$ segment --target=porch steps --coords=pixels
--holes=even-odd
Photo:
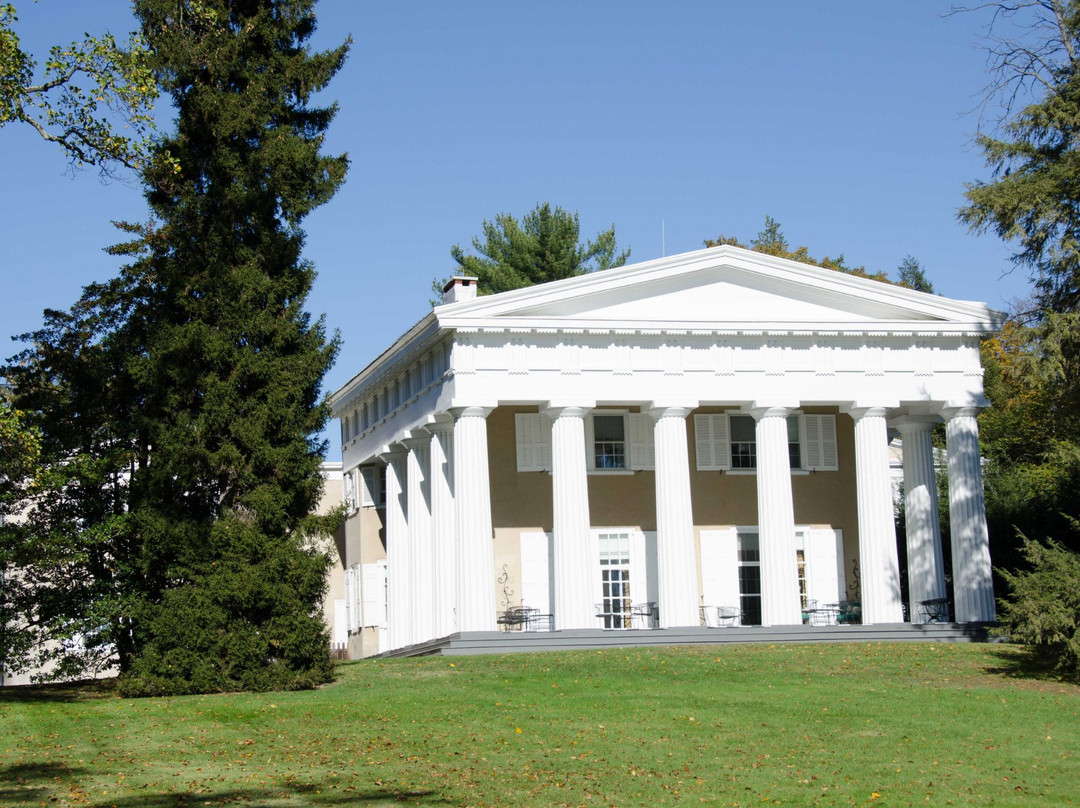
[[[990,623],[942,623],[920,624],[898,623],[873,625],[734,627],[713,628],[701,627],[617,630],[585,629],[544,632],[463,632],[379,654],[377,658],[389,658],[440,655],[449,656],[591,649],[667,646],[716,645],[732,643],[786,643],[912,641],[957,642],[996,642],[1002,639],[989,634]]]

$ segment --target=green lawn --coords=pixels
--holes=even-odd
[[[337,682],[313,692],[122,700],[103,688],[15,689],[0,692],[0,804],[125,806],[236,805],[584,805],[1070,805],[1080,801],[1080,686],[1022,675],[1020,651],[1002,645],[877,644],[734,646],[357,662],[341,666]]]

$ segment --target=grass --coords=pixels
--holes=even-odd
[[[1006,646],[881,643],[674,648],[357,662],[342,665],[336,683],[311,692],[128,700],[117,699],[106,686],[0,690],[0,804],[121,806],[242,805],[599,805],[1076,805],[1080,791],[1080,685],[1024,675],[1022,651]]]

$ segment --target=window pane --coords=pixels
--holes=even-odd
[[[624,441],[624,420],[622,415],[615,416],[595,416],[593,420],[594,432],[595,441]]]
[[[798,416],[789,416],[787,420],[788,438],[789,442],[798,443],[799,441],[799,421]]]
[[[738,538],[739,560],[742,562],[759,562],[759,537],[757,533],[754,533],[739,533]]]
[[[759,566],[748,565],[739,568],[740,593],[743,595],[761,595],[761,579]]]
[[[750,442],[752,443],[756,441],[756,427],[753,417],[746,415],[732,415],[730,419],[731,440],[737,442]]]

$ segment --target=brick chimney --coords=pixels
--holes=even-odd
[[[443,288],[443,303],[446,304],[475,299],[477,295],[477,278],[468,276],[457,276],[450,279]]]

